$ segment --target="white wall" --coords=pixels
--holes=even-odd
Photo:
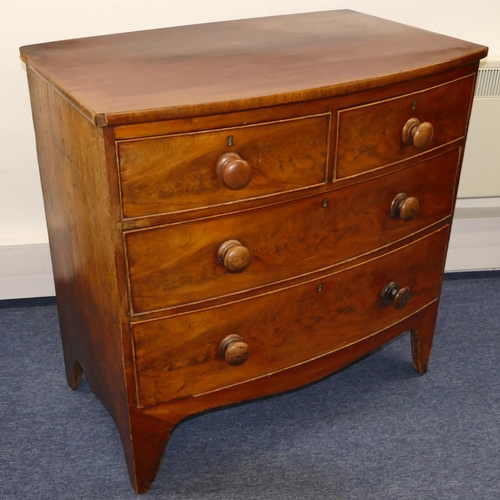
[[[497,26],[500,16],[500,2],[496,0],[477,0],[473,2],[466,0],[422,0],[404,3],[399,0],[254,0],[250,2],[219,0],[87,0],[78,3],[67,0],[27,0],[23,2],[3,1],[0,10],[0,108],[1,112],[0,149],[0,247],[36,244],[42,244],[47,241],[44,216],[25,70],[18,57],[18,46],[61,39],[195,23],[342,8],[349,8],[490,46],[490,54],[500,54],[500,31]]]

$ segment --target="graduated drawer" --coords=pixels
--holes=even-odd
[[[449,230],[448,226],[412,244],[370,261],[329,276],[272,293],[192,313],[132,325],[138,398],[140,406],[149,406],[175,399],[215,390],[284,369],[350,345],[392,325],[415,312],[438,297],[440,288],[440,277],[443,270]],[[220,343],[230,335],[238,335],[248,347],[249,355],[247,361],[238,366],[229,365]],[[390,282],[396,282],[401,293],[409,294],[409,301],[405,302],[391,302],[382,298],[382,292]]]
[[[129,218],[201,208],[297,190],[325,183],[326,175],[330,114],[326,114],[260,124],[129,141],[117,142],[120,169],[122,200],[124,217]],[[233,153],[239,156],[226,163],[217,171],[218,162],[226,153]]]
[[[126,242],[133,313],[142,313],[228,295],[324,269],[342,261],[382,247],[449,216],[452,209],[459,151],[453,150],[422,163],[348,187],[327,193],[261,209],[126,233]],[[239,273],[229,272],[217,255],[224,242],[237,240],[241,245],[236,250],[236,264],[238,265],[238,251],[247,252],[250,257],[250,265]],[[415,217],[408,222],[390,215],[390,208],[399,193],[404,193],[418,200],[420,207]]]
[[[473,93],[475,78],[473,74],[451,82],[395,98],[342,110],[338,112],[338,132],[337,145],[336,178],[343,178],[355,175],[406,159],[465,136],[467,125],[467,119]],[[433,131],[432,139],[426,144],[430,136],[427,124],[431,124]],[[403,130],[407,125],[407,145],[403,141]],[[414,146],[414,141],[420,143],[420,147]],[[417,125],[412,119],[416,119],[421,125]]]

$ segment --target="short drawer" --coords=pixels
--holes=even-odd
[[[467,117],[473,94],[475,78],[473,74],[455,81],[392,99],[342,110],[338,112],[338,120],[337,157],[335,174],[336,178],[343,178],[359,174],[407,159],[465,136],[467,125]]]
[[[125,218],[129,218],[201,208],[297,190],[326,183],[326,179],[330,118],[330,114],[325,114],[276,122],[137,140],[117,142],[120,170],[123,213]]]
[[[126,233],[126,242],[133,313],[143,313],[231,294],[328,268],[337,263],[389,244],[450,216],[454,198],[459,150],[453,150],[420,164],[368,181],[320,195],[261,209]],[[403,220],[400,213],[391,215],[391,208],[398,204],[402,194],[420,206],[411,220]],[[403,210],[412,210],[411,203],[406,203],[403,196]]]
[[[449,231],[446,227],[410,245],[363,264],[323,278],[268,294],[188,314],[133,325],[133,336],[138,399],[140,406],[149,406],[238,384],[298,364],[357,342],[407,317],[438,297],[440,288],[439,277],[443,270]],[[242,348],[239,357],[233,357],[220,343],[230,335],[239,335]],[[395,282],[398,299],[391,300],[385,293]],[[243,363],[239,365],[230,365],[227,361]]]

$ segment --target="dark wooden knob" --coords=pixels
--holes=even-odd
[[[417,214],[419,209],[419,202],[417,198],[409,196],[405,193],[398,193],[391,203],[390,212],[391,217],[396,218],[400,218],[404,221],[409,221],[413,219]]]
[[[396,281],[391,281],[386,284],[382,290],[381,295],[382,300],[387,303],[392,303],[396,309],[400,309],[404,307],[408,302],[411,295],[411,291],[409,287],[400,287]]]
[[[239,190],[245,188],[250,182],[252,175],[252,171],[248,162],[243,159],[237,153],[229,152],[231,153],[226,153],[219,158],[216,168],[216,172],[220,180],[231,190]]]
[[[219,356],[232,366],[238,366],[243,364],[249,357],[249,347],[241,336],[234,334],[232,334],[227,336],[220,342],[218,350]]]
[[[217,258],[227,271],[231,273],[240,273],[244,271],[249,267],[251,260],[250,251],[237,240],[228,240],[219,247],[217,254]]]
[[[427,147],[433,139],[434,129],[431,123],[427,122],[421,122],[416,118],[410,118],[403,127],[402,134],[402,139],[404,144],[412,144],[418,148],[423,149]]]

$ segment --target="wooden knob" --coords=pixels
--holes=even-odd
[[[250,182],[252,175],[252,171],[248,162],[243,159],[237,153],[231,152],[222,155],[217,162],[216,172],[220,180],[231,190],[239,190],[245,188]]]
[[[232,334],[227,336],[220,342],[218,350],[219,356],[232,366],[238,366],[243,364],[249,357],[249,347],[241,336],[234,334]]]
[[[228,240],[219,247],[217,254],[217,258],[227,271],[231,273],[240,273],[244,271],[249,267],[251,260],[250,251],[237,240]]]
[[[434,131],[432,124],[428,122],[421,122],[416,118],[410,118],[403,127],[402,134],[402,139],[404,144],[412,144],[418,148],[423,149],[427,147],[433,139]]]
[[[396,281],[389,281],[384,287],[381,293],[381,297],[384,302],[388,303],[392,303],[396,309],[400,309],[404,307],[408,302],[411,295],[411,291],[409,287],[400,287]]]
[[[390,212],[391,218],[400,218],[404,221],[409,221],[413,219],[417,214],[419,209],[419,202],[417,198],[408,196],[406,193],[398,193],[391,203]]]

